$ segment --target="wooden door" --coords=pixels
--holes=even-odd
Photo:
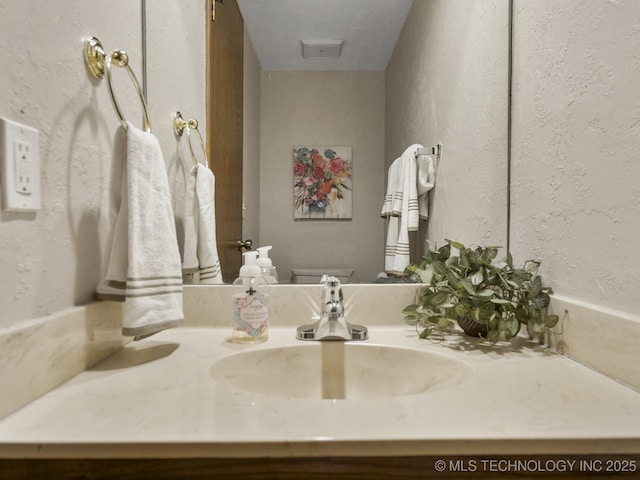
[[[243,105],[243,66],[244,30],[243,21],[236,0],[226,0],[222,3],[212,0],[208,0],[207,33],[207,151],[216,180],[215,200],[217,243],[223,278],[226,284],[236,278],[241,264],[241,254],[236,242],[242,239],[242,211]],[[215,19],[212,18],[212,8],[215,8]]]

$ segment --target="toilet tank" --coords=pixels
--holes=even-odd
[[[321,277],[324,275],[334,276],[338,278],[341,284],[349,283],[354,272],[354,268],[293,268],[291,280],[293,284],[316,284],[320,283]]]

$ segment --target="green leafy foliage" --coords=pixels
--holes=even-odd
[[[435,331],[448,329],[460,319],[472,319],[476,322],[487,327],[487,339],[493,343],[504,337],[507,341],[517,336],[523,324],[532,338],[542,336],[547,329],[554,327],[559,320],[558,315],[548,315],[547,310],[552,289],[544,286],[538,273],[539,261],[527,260],[521,268],[515,268],[511,254],[500,260],[496,260],[500,247],[494,246],[469,248],[459,242],[447,240],[447,244],[437,249],[431,249],[418,264],[409,264],[405,273],[421,284],[416,295],[416,304],[407,306],[403,311],[407,323],[421,329],[420,338],[426,338]]]

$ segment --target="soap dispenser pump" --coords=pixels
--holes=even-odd
[[[242,286],[242,291],[234,294],[232,298],[232,341],[238,343],[257,343],[266,341],[268,337],[268,294],[257,291],[258,286],[266,284],[260,268],[256,263],[258,252],[251,251],[243,253],[244,263],[239,272],[239,276],[232,284]]]
[[[259,255],[258,259],[256,260],[256,264],[260,267],[262,276],[263,276],[267,284],[278,284],[278,278],[276,269],[271,260],[269,256],[269,252],[272,248],[272,246],[264,246],[256,249]]]
[[[239,277],[232,283],[235,285],[243,284],[247,284],[247,279],[257,279],[261,277],[261,271],[259,267],[256,262],[258,255],[258,251],[249,251],[242,254],[244,262],[239,271]]]

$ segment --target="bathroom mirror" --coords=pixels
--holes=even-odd
[[[345,16],[343,0],[319,1],[313,0],[238,0],[245,21],[244,50],[244,236],[261,245],[273,245],[271,256],[282,281],[289,280],[293,268],[353,268],[352,282],[371,282],[383,271],[387,222],[379,216],[387,187],[387,170],[410,144],[442,145],[442,154],[436,158],[436,182],[429,198],[429,218],[412,237],[412,254],[416,257],[426,238],[441,245],[446,237],[470,244],[507,245],[509,0],[349,0],[358,9]],[[146,68],[152,117],[162,117],[162,127],[154,129],[164,149],[178,159],[180,151],[168,119],[174,109],[205,119],[205,100],[212,85],[205,85],[204,32],[211,1],[193,0],[186,2],[146,2]],[[346,220],[294,220],[293,155],[294,146],[351,147],[353,165],[351,218]],[[287,26],[301,24],[305,28],[289,41],[297,66],[291,71],[266,58],[263,47],[291,30],[278,25],[281,18]],[[302,58],[300,38],[345,38],[340,59]],[[359,45],[359,34],[375,31],[393,38],[393,47],[380,66],[365,64],[372,38]],[[382,8],[404,9],[396,37],[389,26],[399,18]],[[216,182],[225,182],[224,172],[214,171]],[[228,9],[234,0],[226,0],[215,7]],[[271,37],[263,27],[272,28]],[[346,17],[346,28],[339,20]]]

